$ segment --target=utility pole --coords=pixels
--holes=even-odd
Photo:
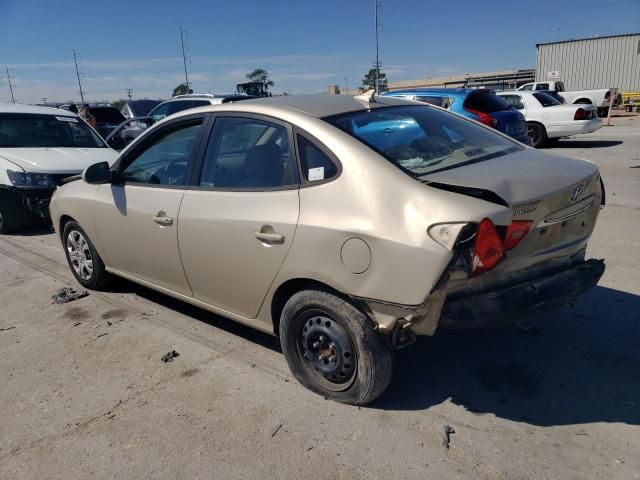
[[[184,69],[185,77],[185,81],[187,92],[188,94],[190,90],[190,86],[188,78],[187,67],[187,59],[186,50],[188,50],[188,42],[185,50],[185,36],[187,36],[187,31],[184,31],[180,25],[180,32],[182,51]],[[187,39],[188,41],[188,36]]]
[[[85,101],[84,98],[84,94],[81,83],[80,76],[78,60],[80,56],[78,52],[77,53],[74,48],[73,52],[74,56],[74,60],[76,71],[79,88],[79,92],[81,99],[81,101],[84,105]]]
[[[345,94],[348,94],[348,77],[344,77],[345,85]]]
[[[46,106],[47,104],[47,97],[41,97],[41,99],[44,105]]]
[[[375,22],[375,34],[376,54],[376,58],[374,66],[375,68],[375,95],[379,94],[379,77],[380,73],[379,50],[379,32],[382,25],[381,24],[378,19],[378,11],[381,5],[378,2],[378,0],[374,0],[374,4],[375,16],[374,14]]]
[[[8,66],[5,66],[6,70],[7,77],[10,90],[11,94],[12,101],[15,105],[15,100],[14,96],[13,87],[12,78],[9,71]]]
[[[560,28],[558,25],[557,30],[557,40],[559,43],[560,35]]]
[[[129,88],[127,90],[126,88],[127,95],[129,99],[130,102],[132,99],[133,89]]]

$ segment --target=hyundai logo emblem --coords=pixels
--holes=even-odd
[[[579,185],[573,192],[571,196],[571,200],[574,201],[578,200],[583,193],[584,191],[584,187],[583,185]]]

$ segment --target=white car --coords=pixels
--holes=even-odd
[[[616,97],[617,88],[610,88],[566,91],[562,81],[545,81],[543,82],[536,82],[524,84],[517,89],[517,91],[550,91],[559,92],[568,104],[591,104],[596,106],[599,116],[606,116],[611,103],[611,99]]]
[[[563,104],[548,94],[541,92],[513,91],[509,92],[499,92],[498,95],[505,99],[512,107],[518,110],[524,115],[528,125],[529,134],[533,147],[542,147],[549,141],[569,136],[594,132],[602,127],[602,121],[598,118],[596,106],[588,104]]]
[[[36,217],[48,219],[48,206],[53,191],[65,178],[79,174],[87,167],[97,162],[105,161],[112,165],[118,154],[108,146],[97,133],[74,113],[54,108],[14,104],[0,104],[0,233],[7,233],[26,226]]]

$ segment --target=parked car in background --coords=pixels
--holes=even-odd
[[[251,99],[257,97],[253,96],[240,94],[218,95],[208,94],[187,94],[176,96],[163,102],[154,108],[149,112],[148,116],[154,119],[154,121],[159,121],[167,116],[187,109],[210,105],[214,105]]]
[[[597,115],[596,106],[589,104],[562,104],[556,99],[544,92],[514,91],[498,93],[508,104],[519,111],[525,116],[528,126],[528,132],[533,146],[537,148],[542,147],[547,144],[549,140],[554,140],[569,136],[590,133],[601,128],[602,122]]]
[[[384,93],[383,95],[404,98],[434,105],[445,108],[494,128],[524,143],[529,145],[529,138],[527,134],[527,127],[524,117],[512,109],[500,98],[492,90],[482,89],[452,88],[418,88],[398,90]]]
[[[118,154],[108,147],[98,134],[75,114],[60,109],[13,104],[0,104],[0,233],[8,233],[29,225],[34,220],[38,218],[47,219],[50,198],[55,188],[67,177],[77,175],[90,165],[102,161],[113,164]]]
[[[157,100],[144,99],[140,100],[133,100],[126,102],[120,110],[123,115],[127,118],[139,117],[143,117],[148,116],[151,110],[164,101],[162,100]]]
[[[104,139],[109,135],[109,133],[126,119],[124,116],[117,108],[110,106],[90,106],[90,112],[96,121],[96,129]]]
[[[611,100],[616,97],[617,88],[609,88],[571,91],[566,90],[562,81],[546,81],[544,82],[536,82],[524,84],[517,89],[517,91],[552,91],[559,92],[568,104],[591,104],[595,106],[597,110],[597,114],[602,117],[607,115],[608,109],[611,105]]]
[[[114,273],[228,318],[279,336],[284,354],[295,379],[326,398],[357,405],[371,402],[386,389],[393,374],[393,349],[409,346],[417,335],[433,335],[438,327],[471,328],[519,320],[563,305],[595,285],[605,270],[603,260],[585,260],[586,247],[599,213],[599,173],[596,164],[570,157],[546,155],[476,122],[436,107],[387,96],[364,95],[353,97],[343,95],[281,96],[213,106],[179,113],[147,129],[121,155],[114,166],[99,163],[86,169],[82,179],[70,182],[57,189],[51,204],[52,217],[74,276],[85,288],[102,289]]]

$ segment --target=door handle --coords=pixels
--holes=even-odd
[[[284,243],[285,235],[273,232],[255,231],[254,236],[261,241],[266,243],[273,244],[279,244]]]
[[[156,216],[153,216],[153,221],[159,225],[164,226],[169,226],[173,225],[173,218],[166,216],[165,212],[164,211],[160,211]]]

